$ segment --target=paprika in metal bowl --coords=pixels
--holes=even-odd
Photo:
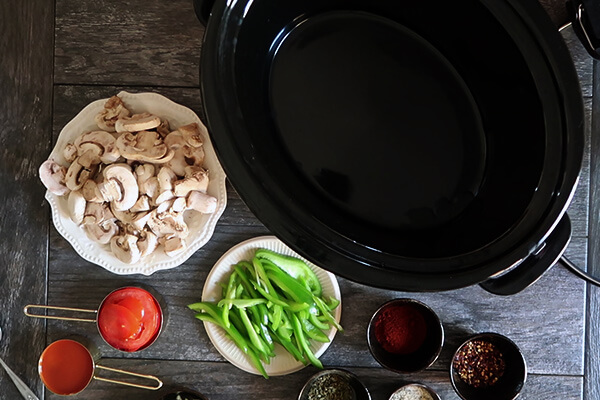
[[[388,301],[381,306],[373,315],[368,325],[367,334],[368,345],[372,355],[381,365],[390,370],[401,373],[421,371],[433,364],[440,354],[444,340],[444,332],[442,323],[436,313],[427,305],[414,299],[402,298]]]

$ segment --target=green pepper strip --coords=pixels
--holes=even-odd
[[[267,277],[277,285],[285,294],[290,296],[295,301],[298,303],[305,303],[311,305],[314,303],[313,297],[316,297],[301,284],[300,283],[277,267],[266,264]]]
[[[329,325],[325,323],[320,321],[317,315],[313,314],[314,313],[309,313],[309,319],[312,324],[316,327],[322,330],[326,330],[329,329]]]
[[[249,293],[252,298],[258,298],[259,294],[254,288],[249,279],[244,268],[238,264],[234,268],[238,275],[241,281],[241,284],[245,290]],[[261,316],[261,320],[263,324],[268,324],[268,315],[269,313],[266,305],[259,305],[259,309]],[[265,304],[267,301],[265,299]]]
[[[277,330],[280,325],[282,321],[281,317],[283,308],[282,306],[274,304],[272,308],[273,311],[268,315],[271,322],[271,327],[273,331],[277,331]]]
[[[238,308],[239,315],[246,329],[248,335],[251,342],[260,352],[264,354],[269,354],[264,344],[254,328],[247,314],[245,309],[241,308]]]
[[[302,349],[303,349],[304,353],[310,362],[315,366],[321,369],[323,368],[321,361],[317,358],[315,356],[312,352],[307,341],[304,336],[303,330],[301,324],[299,320],[295,314],[291,314],[292,325],[293,327],[294,333],[299,344]]]
[[[235,286],[236,278],[237,274],[233,271],[229,278],[227,287],[224,299],[232,299],[235,295]],[[229,328],[231,324],[229,320],[229,312],[231,305],[222,308],[222,319],[225,327]]]
[[[242,299],[239,298],[235,299],[223,299],[218,302],[218,307],[226,307],[235,306],[241,308],[247,308],[256,306],[260,304],[263,304],[267,302],[267,300],[262,298],[258,298]]]
[[[270,330],[271,335],[274,341],[282,345],[297,361],[301,362],[306,365],[308,362],[304,356],[303,356],[301,351],[296,347],[292,341],[281,336],[274,330]]]
[[[319,329],[312,324],[308,319],[302,319],[300,320],[303,329],[307,336],[319,342],[327,343],[330,342],[329,338]]]
[[[323,317],[332,325],[335,326],[338,331],[343,332],[343,328],[341,326],[335,319],[328,309],[327,305],[326,304],[321,298],[314,296],[313,297],[313,298],[317,306],[321,312]]]
[[[261,262],[258,258],[254,257],[252,260],[252,264],[255,274],[256,278],[256,282],[260,285],[261,281],[264,286],[266,291],[271,294],[275,295],[275,290],[272,285],[263,267]]]
[[[257,249],[254,256],[264,260],[268,260],[283,270],[283,271],[301,282],[305,288],[316,295],[320,296],[322,292],[322,289],[318,278],[312,269],[302,260],[296,257],[285,255],[266,249]]]

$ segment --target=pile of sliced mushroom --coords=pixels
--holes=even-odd
[[[61,165],[51,159],[44,162],[39,171],[41,180],[50,192],[59,196],[68,196],[67,202],[71,219],[83,228],[89,238],[101,244],[109,244],[114,255],[123,262],[130,264],[136,263],[161,248],[169,257],[178,254],[186,248],[185,240],[189,232],[183,214],[188,210],[208,214],[216,211],[217,199],[207,194],[209,179],[208,171],[203,168],[204,154],[202,136],[207,134],[203,125],[195,123],[183,126],[171,131],[168,121],[148,113],[132,114],[118,96],[113,96],[106,103],[102,111],[95,117],[99,130],[84,133],[65,146],[63,154],[68,166]]]

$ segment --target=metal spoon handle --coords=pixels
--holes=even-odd
[[[40,400],[25,384],[4,362],[0,357],[0,363],[14,383],[17,388],[22,395],[24,399],[29,400]]]

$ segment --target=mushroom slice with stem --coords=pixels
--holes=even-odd
[[[141,252],[138,247],[137,244],[138,239],[137,236],[130,234],[125,234],[112,237],[110,241],[110,246],[113,253],[119,260],[127,264],[133,264],[139,261],[141,257]]]
[[[50,158],[42,163],[39,169],[39,178],[47,189],[52,193],[58,196],[62,196],[69,193],[70,189],[66,186],[65,181],[67,169]]]
[[[83,226],[85,232],[90,239],[97,242],[101,244],[108,244],[111,240],[118,232],[118,227],[113,219],[109,219],[99,223],[85,224]]]
[[[143,258],[154,252],[158,245],[158,239],[156,235],[152,232],[148,230],[144,229],[140,230],[137,244],[139,249],[141,253],[141,257]]]
[[[77,147],[72,143],[67,143],[64,148],[63,151],[63,156],[66,162],[71,163],[77,158],[78,152]]]
[[[79,157],[70,165],[66,173],[65,178],[65,183],[68,188],[73,191],[79,190],[89,178],[92,174],[91,170],[86,168],[78,162]]]
[[[83,134],[76,139],[74,143],[80,156],[88,149],[93,148],[98,148],[98,156],[103,163],[108,164],[115,162],[119,159],[120,154],[116,145],[116,140],[113,135],[105,131],[91,131]]]
[[[150,218],[151,217],[150,212],[138,212],[140,213],[136,213],[131,222],[131,224],[135,229],[139,231],[143,229],[147,224],[147,223]]]
[[[166,212],[162,213],[157,213],[155,209],[154,211],[150,212],[151,216],[147,223],[148,227],[159,237],[170,236],[175,236],[183,238],[187,237],[189,233],[188,227],[183,218],[183,214],[175,214]]]
[[[171,204],[170,210],[175,213],[180,213],[186,210],[187,206],[187,202],[186,198],[182,197],[178,197],[173,200],[172,206]]]
[[[161,123],[156,127],[156,131],[160,134],[162,138],[164,138],[169,135],[170,131],[170,126],[168,120],[165,119],[161,119]]]
[[[161,141],[157,144],[149,148],[142,148],[146,143],[148,135],[143,135],[139,138],[143,140],[143,142],[138,144],[138,137],[130,132],[125,132],[117,139],[116,143],[121,155],[127,159],[130,160],[149,162],[156,164],[161,164],[170,161],[173,157],[174,151],[168,148],[168,146]],[[158,138],[158,134],[155,132],[150,132],[154,135]]]
[[[115,218],[114,214],[111,211],[107,203],[101,203],[87,202],[82,223],[86,225],[95,224],[96,225],[108,220],[114,220]]]
[[[131,207],[130,211],[135,212],[149,211],[151,208],[149,199],[147,195],[140,195],[138,199],[135,204]]]
[[[79,225],[83,222],[84,217],[87,203],[85,198],[81,190],[71,191],[68,196],[67,205],[70,215],[71,220],[76,224]]]
[[[197,191],[191,191],[187,197],[187,208],[197,211],[204,214],[210,214],[216,211],[218,202],[216,198],[205,193]]]
[[[205,126],[197,123],[192,123],[187,125],[182,126],[177,129],[182,135],[188,144],[193,147],[201,147],[203,144],[203,137],[208,136],[208,133]]]
[[[115,124],[118,119],[127,117],[130,115],[130,111],[126,108],[123,102],[119,97],[115,95],[108,99],[104,106],[104,109],[99,112],[95,117],[95,121],[99,128],[108,132],[115,132]]]
[[[174,236],[176,237],[171,237],[165,240],[164,245],[164,251],[168,256],[172,257],[179,254],[185,250],[186,246],[185,242],[182,238]]]
[[[199,169],[194,172],[186,175],[187,177],[174,183],[174,187],[173,192],[178,197],[186,197],[191,191],[195,191],[206,192],[208,188],[209,181],[208,172],[203,169]]]
[[[130,117],[125,117],[119,118],[116,122],[115,127],[117,131],[137,132],[152,129],[157,127],[162,123],[159,117],[146,112],[147,113],[135,114]]]
[[[139,194],[139,190],[135,176],[133,174],[129,165],[122,163],[116,163],[107,166],[103,171],[105,182],[110,182],[118,186],[121,192],[120,198],[113,198],[111,203],[114,209],[120,211],[128,210],[136,203]]]
[[[84,197],[86,201],[92,202],[101,203],[105,201],[103,196],[98,187],[98,183],[92,179],[88,179],[84,184],[81,190]]]

